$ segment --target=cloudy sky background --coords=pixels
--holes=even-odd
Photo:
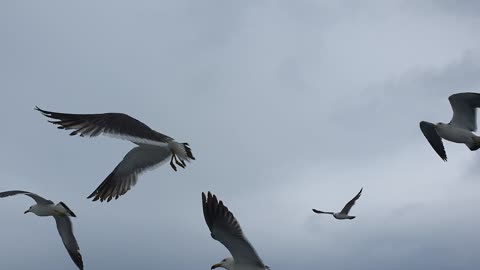
[[[449,122],[451,116],[448,95],[462,91],[480,91],[480,38],[478,34],[480,4],[475,1],[258,1],[109,1],[1,1],[0,6],[0,112],[3,117],[1,144],[1,190],[24,189],[67,204],[78,214],[73,225],[87,269],[206,269],[230,254],[222,245],[211,239],[201,211],[201,192],[211,190],[219,196],[238,218],[245,232],[267,265],[274,269],[476,269],[480,265],[478,223],[480,156],[461,145],[445,143],[449,161],[445,164],[430,147],[417,127],[420,120]],[[179,141],[189,142],[197,160],[175,174],[167,165],[142,175],[137,186],[116,202],[94,203],[85,199],[133,146],[130,142],[101,137],[93,139],[73,137],[51,125],[33,108],[37,105],[48,110],[77,113],[125,112]],[[22,214],[33,203],[27,196],[1,200],[0,269],[75,269],[58,236],[53,219]],[[358,216],[354,221],[340,221],[312,214],[311,207],[338,211],[363,186],[364,194],[351,213]]]

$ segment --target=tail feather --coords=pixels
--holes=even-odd
[[[475,151],[479,149],[480,149],[480,137],[473,137],[473,142],[469,143],[466,143],[466,145],[471,151]]]
[[[183,145],[185,149],[185,151],[187,155],[187,157],[193,160],[195,160],[195,158],[192,153],[191,148],[190,148],[188,143],[183,143]]]

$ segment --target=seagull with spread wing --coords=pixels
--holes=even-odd
[[[75,135],[93,137],[103,134],[119,138],[128,140],[138,145],[127,153],[125,157],[88,198],[93,198],[93,201],[109,201],[126,193],[132,187],[136,184],[138,175],[148,169],[152,169],[166,161],[170,158],[170,165],[173,170],[177,171],[177,165],[185,169],[187,162],[195,159],[190,148],[188,143],[179,143],[169,136],[157,132],[138,120],[128,115],[121,113],[81,114],[70,114],[46,111],[36,107],[35,109],[39,111],[45,116],[54,120],[48,122],[58,125],[58,129],[73,130],[70,135]]]
[[[38,216],[53,216],[56,222],[57,229],[62,239],[63,243],[71,258],[78,268],[82,270],[84,269],[82,257],[80,253],[78,244],[74,236],[71,221],[69,216],[76,217],[76,215],[69,209],[67,205],[62,202],[55,204],[51,201],[44,198],[36,194],[30,192],[17,190],[0,192],[0,198],[21,194],[31,197],[36,203],[23,213],[26,214],[30,212]]]
[[[328,214],[333,215],[333,217],[340,220],[347,219],[354,219],[355,217],[356,216],[351,216],[350,217],[349,212],[351,209],[355,204],[355,203],[360,197],[363,190],[363,187],[356,196],[347,203],[341,211],[337,213],[331,212],[326,212],[314,209],[313,210],[312,208],[313,212],[320,214]]]
[[[228,270],[260,270],[271,269],[264,264],[253,247],[245,237],[238,222],[223,202],[218,200],[216,196],[208,192],[207,196],[202,192],[202,203],[205,220],[210,230],[212,238],[223,244],[230,252],[233,257],[226,258],[211,267],[211,269],[222,267]]]
[[[480,137],[475,135],[473,132],[477,130],[476,115],[476,108],[480,108],[480,94],[476,93],[458,93],[450,96],[449,101],[453,111],[453,117],[449,123],[440,123],[435,124],[424,121],[420,121],[420,129],[432,147],[442,160],[447,161],[447,157],[442,140],[442,138],[452,142],[464,144],[472,151],[474,151],[480,148]]]

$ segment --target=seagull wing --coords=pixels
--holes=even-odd
[[[477,131],[476,114],[476,108],[480,107],[480,94],[476,93],[459,93],[450,96],[449,99],[453,112],[453,116],[450,122],[450,124],[456,127],[467,129],[471,131]]]
[[[223,203],[222,201],[218,201],[215,195],[208,192],[208,197],[202,192],[202,197],[203,209],[205,220],[210,230],[212,238],[220,242],[229,250],[233,257],[236,264],[243,264],[252,265],[260,267],[265,267],[262,261],[252,246],[244,235],[239,224],[233,215]]]
[[[73,233],[72,223],[69,217],[65,215],[60,216],[54,216],[56,223],[58,231],[62,239],[63,243],[69,254],[72,259],[79,269],[83,270],[84,269],[82,257],[80,253],[78,244]]]
[[[0,198],[12,196],[20,194],[23,194],[30,197],[35,200],[35,202],[39,205],[46,205],[53,204],[53,202],[42,197],[36,194],[30,192],[18,190],[14,190],[10,191],[2,192],[0,194]]]
[[[312,209],[313,212],[319,214],[329,214],[333,215],[335,213],[331,212],[327,212],[315,209]]]
[[[421,121],[420,124],[420,128],[422,132],[432,147],[435,151],[442,159],[442,160],[447,161],[447,157],[443,144],[441,137],[438,135],[435,129],[435,125],[431,123],[425,121]]]
[[[58,129],[73,130],[70,135],[76,135],[93,137],[103,133],[110,136],[119,138],[126,139],[137,144],[141,144],[164,145],[173,140],[171,137],[157,132],[138,120],[128,115],[120,113],[85,114],[70,114],[46,111],[36,107],[35,109],[39,111],[45,116],[54,120],[48,122],[58,125]]]
[[[363,187],[356,196],[347,203],[341,211],[340,213],[343,214],[348,215],[348,214],[351,209],[355,204],[355,203],[360,197],[363,190]]]
[[[152,169],[159,166],[171,156],[171,152],[167,147],[163,147],[150,145],[142,145],[136,147],[129,151],[120,163],[116,167],[88,198],[93,198],[93,202],[98,200],[102,201],[107,200],[107,202],[124,194],[132,187],[136,184],[137,180],[139,174],[148,169]]]

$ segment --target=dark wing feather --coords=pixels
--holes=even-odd
[[[137,180],[139,174],[148,169],[152,169],[160,165],[170,157],[171,153],[169,149],[165,147],[146,145],[141,145],[130,150],[123,159],[116,167],[88,198],[93,198],[93,202],[98,200],[102,201],[107,200],[107,203],[114,198],[116,199],[127,192],[132,187],[136,184]]]
[[[112,136],[126,139],[138,144],[153,144],[155,145],[168,143],[168,142],[173,140],[171,137],[157,132],[138,120],[128,115],[121,113],[84,114],[70,114],[46,111],[36,107],[35,109],[39,111],[45,116],[56,120],[48,121],[58,126],[59,129],[73,130],[70,135],[76,135],[93,137],[103,133]]]
[[[57,228],[62,240],[64,245],[68,252],[71,258],[78,268],[82,270],[84,269],[82,257],[80,253],[78,244],[73,233],[72,223],[69,217],[64,215],[65,216],[54,216],[56,222]]]
[[[1,192],[0,194],[0,198],[17,195],[19,194],[23,194],[30,197],[35,200],[36,203],[40,205],[40,204],[43,205],[53,204],[53,202],[42,197],[36,194],[30,192],[18,190],[13,190],[11,191]]]
[[[347,203],[341,211],[340,213],[347,215],[348,215],[349,212],[354,205],[355,203],[360,197],[363,190],[363,187],[356,196]]]
[[[420,128],[425,137],[428,141],[437,154],[443,159],[441,160],[447,161],[447,157],[443,144],[441,137],[438,135],[435,129],[435,125],[431,123],[425,121],[421,121],[420,124]]]
[[[327,212],[315,209],[312,209],[313,212],[319,214],[329,214],[333,215],[335,213],[331,212]]]
[[[261,267],[265,267],[262,261],[252,246],[244,235],[238,222],[233,215],[223,203],[222,201],[217,200],[216,196],[208,192],[208,197],[202,192],[202,203],[205,220],[210,230],[212,238],[220,242],[229,250],[233,257],[236,264],[244,264],[253,265]]]

